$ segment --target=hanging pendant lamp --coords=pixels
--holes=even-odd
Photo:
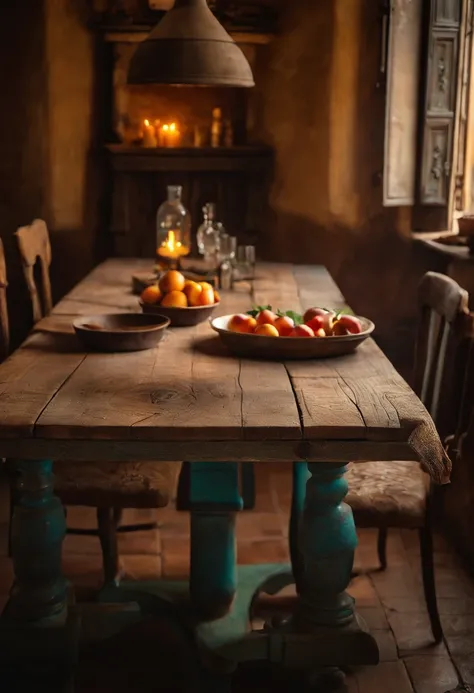
[[[174,7],[170,9],[146,39],[140,43],[131,60],[128,75],[128,84],[142,84],[194,85],[232,87],[254,87],[254,81],[250,65],[239,47],[228,34],[210,10],[206,0],[176,0]]]

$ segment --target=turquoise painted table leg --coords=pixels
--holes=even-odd
[[[292,568],[297,592],[299,594],[303,570],[303,562],[300,547],[300,539],[299,541],[301,518],[303,513],[306,495],[306,486],[309,475],[307,463],[303,462],[293,462],[293,481],[292,498],[289,528],[289,546]]]
[[[239,472],[237,463],[192,463],[190,474],[191,540],[190,579],[190,592],[192,603],[200,617],[206,619],[219,618],[228,611],[234,599],[236,588],[236,564],[235,513],[242,510],[243,504],[239,491]]]
[[[35,689],[52,691],[67,690],[77,656],[77,623],[68,610],[69,585],[61,573],[61,548],[66,529],[64,511],[60,502],[53,492],[52,461],[12,461],[18,488],[18,501],[12,517],[12,553],[15,578],[8,602],[0,618],[0,669],[6,677],[28,676],[34,681]]]
[[[290,627],[293,633],[301,633],[301,643],[298,649],[292,647],[287,651],[288,662],[295,666],[306,666],[312,662],[316,665],[342,666],[356,664],[372,664],[378,662],[378,649],[375,641],[360,618],[355,614],[354,601],[346,591],[350,581],[357,538],[351,509],[344,501],[348,488],[344,475],[347,467],[342,464],[314,463],[308,465],[310,475],[306,485],[306,496],[299,531],[299,551],[301,555],[302,571],[299,582],[299,604]]]

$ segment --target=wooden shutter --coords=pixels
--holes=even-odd
[[[419,96],[421,27],[423,0],[392,0],[389,7],[390,12],[386,80],[386,114],[384,172],[384,206],[401,206],[415,204],[417,157],[417,134],[419,115]]]
[[[441,231],[450,229],[451,221],[450,195],[453,172],[453,149],[456,124],[456,110],[458,102],[458,68],[461,20],[463,16],[463,0],[426,0],[423,23],[425,30],[423,46],[423,66],[424,79],[422,84],[424,97],[420,121],[419,182],[416,208],[413,219],[413,230]]]

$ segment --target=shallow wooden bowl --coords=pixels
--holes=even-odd
[[[140,301],[140,306],[144,314],[154,315],[159,314],[167,317],[170,321],[171,326],[178,327],[188,327],[197,325],[209,319],[219,303],[207,306],[187,307],[165,307],[158,305],[146,304]]]
[[[73,322],[74,330],[86,349],[92,351],[123,352],[144,350],[154,348],[161,340],[171,320],[162,315],[149,315],[130,313],[122,314],[100,315],[83,317]]]
[[[357,316],[361,323],[363,331],[356,335],[338,336],[318,338],[288,337],[272,337],[250,334],[242,334],[230,331],[227,327],[232,315],[228,315],[216,318],[210,323],[213,330],[217,332],[222,341],[231,352],[238,356],[271,360],[295,360],[327,358],[345,355],[354,351],[374,330],[374,323],[363,317]]]

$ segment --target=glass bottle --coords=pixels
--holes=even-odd
[[[204,219],[197,232],[197,240],[199,253],[204,256],[205,260],[208,261],[214,260],[219,250],[219,231],[218,226],[215,222],[215,203],[207,203],[203,208],[203,213]]]
[[[191,217],[188,211],[184,206],[181,199],[182,193],[182,186],[167,186],[168,199],[158,208],[156,223],[156,251],[158,259],[163,258],[178,262],[181,257],[189,254],[191,249]]]

